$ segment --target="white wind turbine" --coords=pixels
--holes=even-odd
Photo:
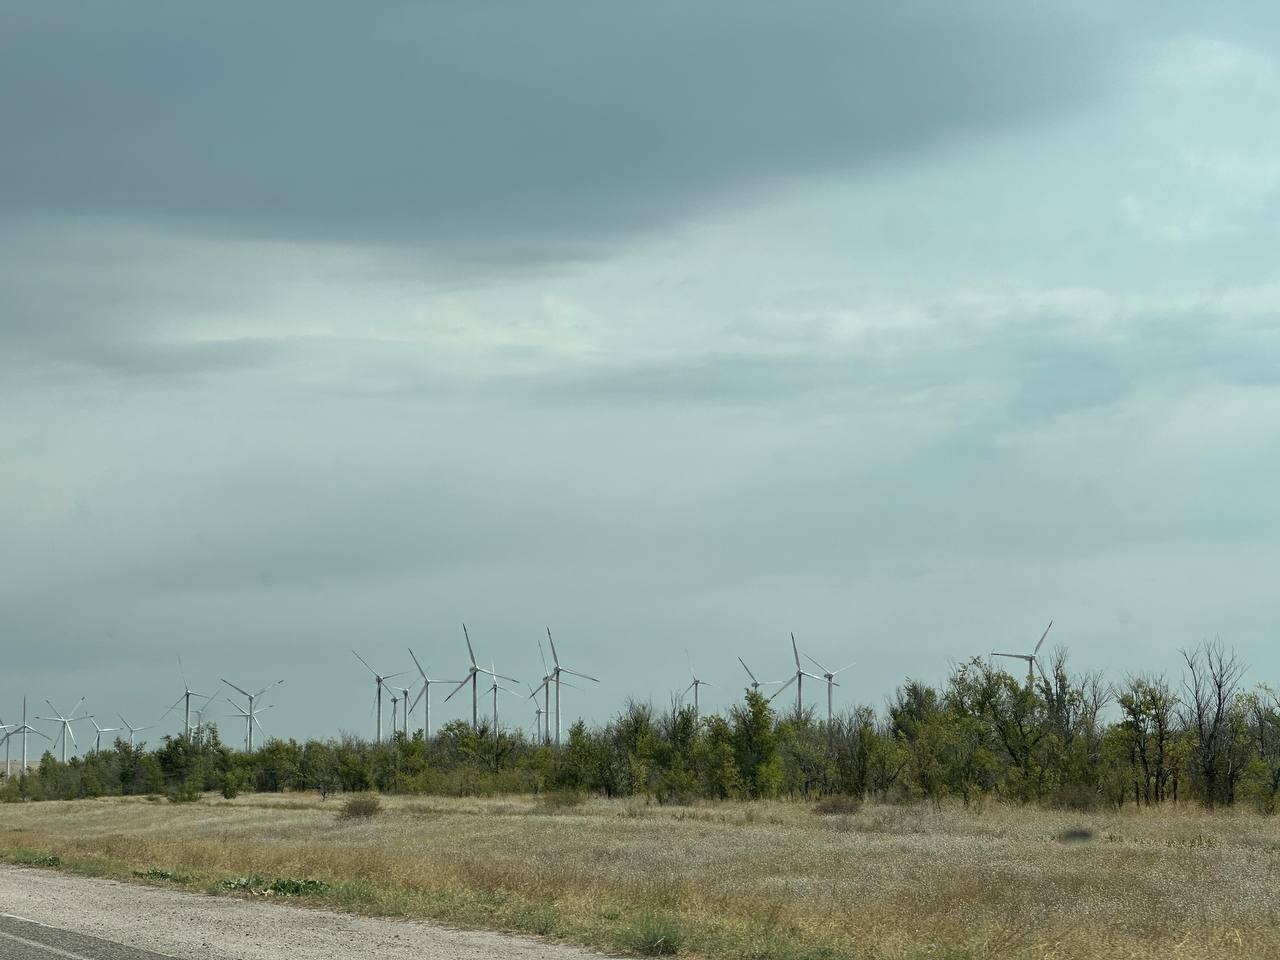
[[[129,744],[131,748],[134,747],[135,734],[144,730],[151,729],[153,725],[140,726],[136,727],[130,724],[128,720],[124,718],[122,714],[118,714],[125,728],[129,733]],[[207,700],[206,707],[209,705]]]
[[[538,643],[539,651],[544,670],[540,685],[536,688],[530,687],[530,699],[535,699],[540,691],[543,695],[543,705],[539,706],[536,712],[537,716],[543,719],[543,729],[539,731],[538,736],[543,738],[543,742],[547,744],[551,743],[550,726],[550,687],[552,680],[552,675],[548,668],[545,658],[545,653],[539,638]],[[545,729],[545,737],[542,736]]]
[[[826,681],[828,706],[828,728],[830,729],[833,723],[833,687],[839,685],[834,678],[856,664],[852,662],[838,670],[831,671],[810,655],[806,654],[806,658],[817,665],[823,672],[821,678]]]
[[[791,639],[796,669],[795,673],[770,697],[770,701],[776,698],[793,683],[797,684],[796,699],[796,709],[798,715],[802,709],[802,685],[804,676],[812,679],[821,681],[823,678],[815,675],[804,670],[801,664],[794,633],[791,633]]]
[[[255,724],[265,737],[265,732],[257,718],[257,714],[270,707],[263,708],[256,710],[254,706],[257,699],[270,690],[284,683],[283,679],[274,682],[263,688],[256,693],[252,694],[222,678],[223,683],[245,696],[248,700],[248,710],[244,715],[246,719],[246,752],[252,753],[253,745],[253,728]]]
[[[750,678],[751,682],[748,686],[754,692],[758,693],[762,686],[783,684],[785,681],[777,680],[758,681],[754,674],[746,664],[744,660],[739,655],[738,660]]]
[[[509,688],[499,685],[497,681],[499,675],[494,672],[494,665],[491,660],[491,669],[487,673],[492,679],[492,684],[488,691],[492,694],[493,712],[493,725],[495,740],[497,737],[499,729],[498,706],[498,692],[502,691],[519,697],[518,692]]]
[[[1045,641],[1047,635],[1053,624],[1052,619],[1031,654],[1003,653],[993,652],[991,656],[997,656],[1023,660],[1028,663],[1028,673],[1027,686],[1030,690],[1034,684],[1034,671],[1039,668],[1043,678],[1044,672],[1037,659],[1039,650]],[[1045,678],[1047,684],[1047,677]]]
[[[10,773],[10,739],[13,732],[17,730],[17,724],[5,724],[0,721],[0,734],[4,734],[2,738],[6,749],[6,753],[4,775],[7,779]]]
[[[687,649],[686,654],[689,663],[689,667],[692,678],[692,683],[681,693],[681,700],[688,694],[691,689],[693,693],[695,717],[699,716],[699,688],[704,685],[710,686],[710,683],[699,678],[694,670]]]
[[[385,681],[401,675],[405,672],[403,671],[388,675],[380,675],[357,653],[352,649],[353,654],[375,678],[376,688],[375,700],[377,717],[376,726],[377,735],[376,742],[381,743],[382,739],[382,698]]]
[[[213,701],[216,695],[210,695],[205,697],[203,706],[194,711],[196,722],[192,728],[192,733],[198,735],[205,729],[205,715],[210,705]]]
[[[179,666],[184,685],[184,692],[160,718],[160,722],[180,704],[184,704],[184,736],[189,740],[192,734],[191,715],[191,697],[205,697],[206,695],[200,694],[191,690],[187,681],[180,657],[178,658]],[[212,699],[213,694],[207,696]]]
[[[562,728],[560,707],[561,701],[560,690],[562,683],[562,674],[568,674],[599,683],[598,679],[561,665],[549,627],[546,631],[553,656],[554,667],[551,673],[551,680],[555,685],[556,694],[555,699],[556,745],[560,745]]]
[[[265,737],[265,731],[257,718],[259,714],[273,708],[274,704],[265,707],[246,709],[237,704],[228,697],[227,701],[237,712],[233,716],[244,720],[246,724],[245,743],[246,754],[252,751],[252,731],[255,724]]]
[[[61,740],[61,760],[65,764],[67,749],[66,739],[70,736],[72,743],[78,747],[78,743],[75,738],[70,724],[84,720],[92,719],[91,715],[76,717],[76,712],[84,702],[83,696],[77,703],[69,715],[65,716],[46,698],[46,702],[56,716],[48,718],[38,717],[34,718],[47,722],[56,722],[62,724],[62,730],[59,736]]]
[[[544,713],[543,706],[536,700],[539,690],[543,688],[534,689],[531,685],[526,684],[530,692],[529,698],[535,702],[535,720],[534,737],[535,741],[540,741],[544,743],[549,743],[549,729],[543,724]],[[543,679],[543,687],[546,685],[546,676]]]
[[[409,710],[415,709],[419,700],[424,701],[424,723],[423,732],[424,740],[429,740],[431,733],[431,706],[429,688],[434,683],[454,684],[460,681],[452,680],[432,679],[427,674],[410,647],[409,651],[412,659],[422,678],[423,684],[422,689],[413,703]]]
[[[21,775],[25,775],[28,767],[28,735],[33,733],[53,743],[53,739],[30,725],[27,720],[27,701],[24,695],[23,705],[22,723],[10,731],[6,736],[6,745],[13,736],[21,734],[22,740],[22,760]],[[6,748],[6,775],[8,775],[8,754]]]
[[[473,729],[478,731],[478,675],[482,673],[490,675],[495,682],[499,679],[507,680],[514,683],[519,683],[516,679],[497,674],[479,667],[476,662],[473,648],[469,639],[469,633],[464,622],[463,628],[470,661],[470,666],[467,674],[450,693],[444,701],[447,702],[466,685],[470,684],[472,695],[472,707]]]
[[[104,733],[118,732],[121,728],[104,728],[99,726],[94,718],[89,717],[95,729],[95,745],[94,752],[97,753],[101,751],[101,738]]]

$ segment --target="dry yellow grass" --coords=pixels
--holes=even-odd
[[[858,812],[819,817],[808,804],[770,803],[661,808],[638,801],[591,800],[576,806],[551,806],[533,798],[482,800],[392,798],[373,820],[341,820],[338,802],[303,796],[254,796],[181,805],[121,799],[0,806],[0,847],[95,858],[100,871],[161,868],[192,873],[205,885],[238,874],[320,878],[334,884],[323,904],[348,909],[526,931],[613,949],[645,946],[635,931],[655,918],[682,933],[681,953],[715,956],[798,957],[1280,957],[1280,822],[1246,814],[1190,809],[1082,815],[992,805],[979,812],[953,808],[867,806]],[[1074,826],[1092,829],[1095,839],[1068,844],[1058,836]]]

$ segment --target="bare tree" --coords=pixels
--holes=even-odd
[[[1203,643],[1194,650],[1181,650],[1186,670],[1183,679],[1186,696],[1184,707],[1185,722],[1195,736],[1190,759],[1192,772],[1201,792],[1201,799],[1206,805],[1229,804],[1234,801],[1235,786],[1245,769],[1237,740],[1241,739],[1243,715],[1239,695],[1239,685],[1245,669],[1233,651],[1228,651],[1219,640]]]

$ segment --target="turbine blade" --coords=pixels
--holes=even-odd
[[[353,648],[352,652],[355,657],[365,666],[367,670],[377,678],[378,678],[378,674],[368,664]]]
[[[551,632],[548,625],[546,631],[553,655],[553,660],[557,668],[559,668],[559,662],[558,657]]]
[[[180,696],[168,710],[158,719],[161,721],[179,705],[184,699],[186,695],[184,691],[184,695]]]
[[[545,659],[545,654],[543,646],[541,643],[541,639],[539,636],[538,643],[540,657],[542,661],[544,669],[544,675],[548,672],[547,663]]]
[[[856,660],[855,662],[851,662],[838,670],[834,671],[833,675],[837,675],[846,671],[856,665]]]
[[[456,693],[464,688],[471,679],[471,676],[468,677],[459,682],[457,686],[446,697],[444,702],[448,702]]]
[[[77,710],[84,704],[85,698],[82,696],[68,716],[68,719],[73,719]]]
[[[798,670],[801,669],[800,664],[800,660],[798,652],[798,647],[794,636],[794,632],[791,632],[790,636],[793,647],[793,652],[796,664]]]
[[[810,655],[807,654],[804,656],[816,665],[825,673],[831,672],[824,665],[820,663],[817,659]]]
[[[1042,635],[1033,652],[1033,656],[1038,654],[1040,648],[1048,634],[1053,624],[1052,619]]]
[[[407,648],[415,665],[424,681],[428,681],[429,679],[417,658],[411,648]]]
[[[235,685],[224,679],[222,679],[222,682],[236,690],[248,698],[252,698],[252,695],[243,689]]]
[[[784,692],[788,687],[796,681],[796,677],[794,674],[791,678],[784,682],[780,688],[771,696],[769,697],[769,701],[771,702]]]
[[[580,678],[590,680],[594,682],[601,682],[596,678],[568,668],[563,668],[563,672],[576,676]]]
[[[473,648],[469,637],[469,633],[464,622],[463,624],[464,636],[468,649],[470,661],[473,668],[477,666]]]
[[[740,656],[738,658],[740,663],[751,679],[755,683],[759,682]]]
[[[422,699],[429,687],[429,686],[425,681],[423,686],[415,699],[409,709],[410,714],[414,710]]]

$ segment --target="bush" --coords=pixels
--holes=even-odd
[[[642,956],[669,956],[678,954],[683,944],[684,936],[679,926],[669,919],[650,914],[646,914],[625,933],[624,945],[630,950]]]
[[[199,784],[194,780],[188,780],[175,788],[166,795],[170,803],[190,803],[199,801],[202,795]]]
[[[862,809],[862,800],[856,797],[845,795],[831,795],[821,799],[814,805],[813,810],[815,814],[827,816],[836,815],[850,815],[857,814]]]
[[[348,819],[371,818],[377,815],[381,810],[381,803],[378,797],[372,794],[361,794],[348,798],[339,812],[339,819]]]

